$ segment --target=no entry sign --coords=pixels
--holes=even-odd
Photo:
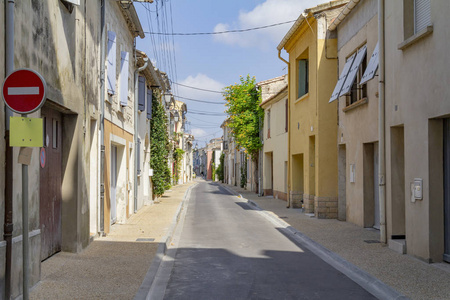
[[[10,74],[4,81],[2,89],[2,96],[7,106],[13,111],[20,114],[26,114],[31,113],[39,109],[44,104],[45,100],[46,82],[40,74],[30,69],[19,69]]]

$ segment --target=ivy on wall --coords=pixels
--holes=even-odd
[[[163,105],[158,100],[158,94],[154,91],[152,95],[152,118],[150,124],[151,127],[150,134],[151,151],[150,166],[153,170],[152,183],[153,181],[153,194],[158,197],[162,196],[165,190],[169,189],[171,180],[170,170],[168,164],[169,146],[169,142],[167,130],[167,117]]]

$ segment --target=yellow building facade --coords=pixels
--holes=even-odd
[[[336,103],[328,104],[329,97],[337,81],[337,38],[328,32],[327,26],[341,11],[343,7],[348,1],[332,1],[305,11],[294,24],[278,46],[278,51],[285,49],[289,56],[288,62],[289,70],[288,78],[289,117],[288,154],[289,162],[288,179],[289,198],[291,206],[300,207],[302,201],[306,213],[314,213],[317,218],[337,218],[338,212],[338,200],[337,131],[337,108]]]

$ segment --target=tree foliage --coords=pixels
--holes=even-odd
[[[257,160],[259,150],[262,146],[261,140],[259,135],[260,125],[263,121],[264,115],[264,111],[259,105],[261,102],[260,92],[256,88],[255,77],[250,77],[248,74],[247,77],[240,77],[240,82],[229,86],[224,89],[224,95],[226,102],[227,110],[226,112],[230,117],[228,126],[236,142],[237,146],[244,148],[251,157],[253,161]]]
[[[175,169],[174,180],[175,184],[177,184],[179,179],[179,175],[181,172],[181,165],[183,157],[183,154],[186,152],[180,148],[176,148],[175,146],[173,153],[173,157],[175,165]]]
[[[150,124],[151,127],[150,136],[151,151],[150,166],[153,170],[152,183],[153,181],[153,194],[158,197],[164,194],[165,190],[170,188],[170,170],[168,166],[169,142],[167,131],[167,117],[165,113],[163,105],[158,100],[157,95],[153,94],[152,97],[152,118]]]
[[[224,158],[225,156],[223,152],[220,157],[220,165],[218,166],[216,170],[216,174],[218,175],[218,179],[223,182],[224,182]]]

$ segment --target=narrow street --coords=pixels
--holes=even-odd
[[[201,181],[192,191],[184,219],[183,214],[180,221],[181,233],[179,237],[175,234],[172,246],[176,253],[174,260],[163,262],[162,270],[173,267],[150,296],[151,299],[156,299],[164,295],[164,299],[376,299],[372,295],[351,280],[306,249],[299,247],[257,211],[222,187],[214,183]],[[158,272],[158,278],[165,277]]]

